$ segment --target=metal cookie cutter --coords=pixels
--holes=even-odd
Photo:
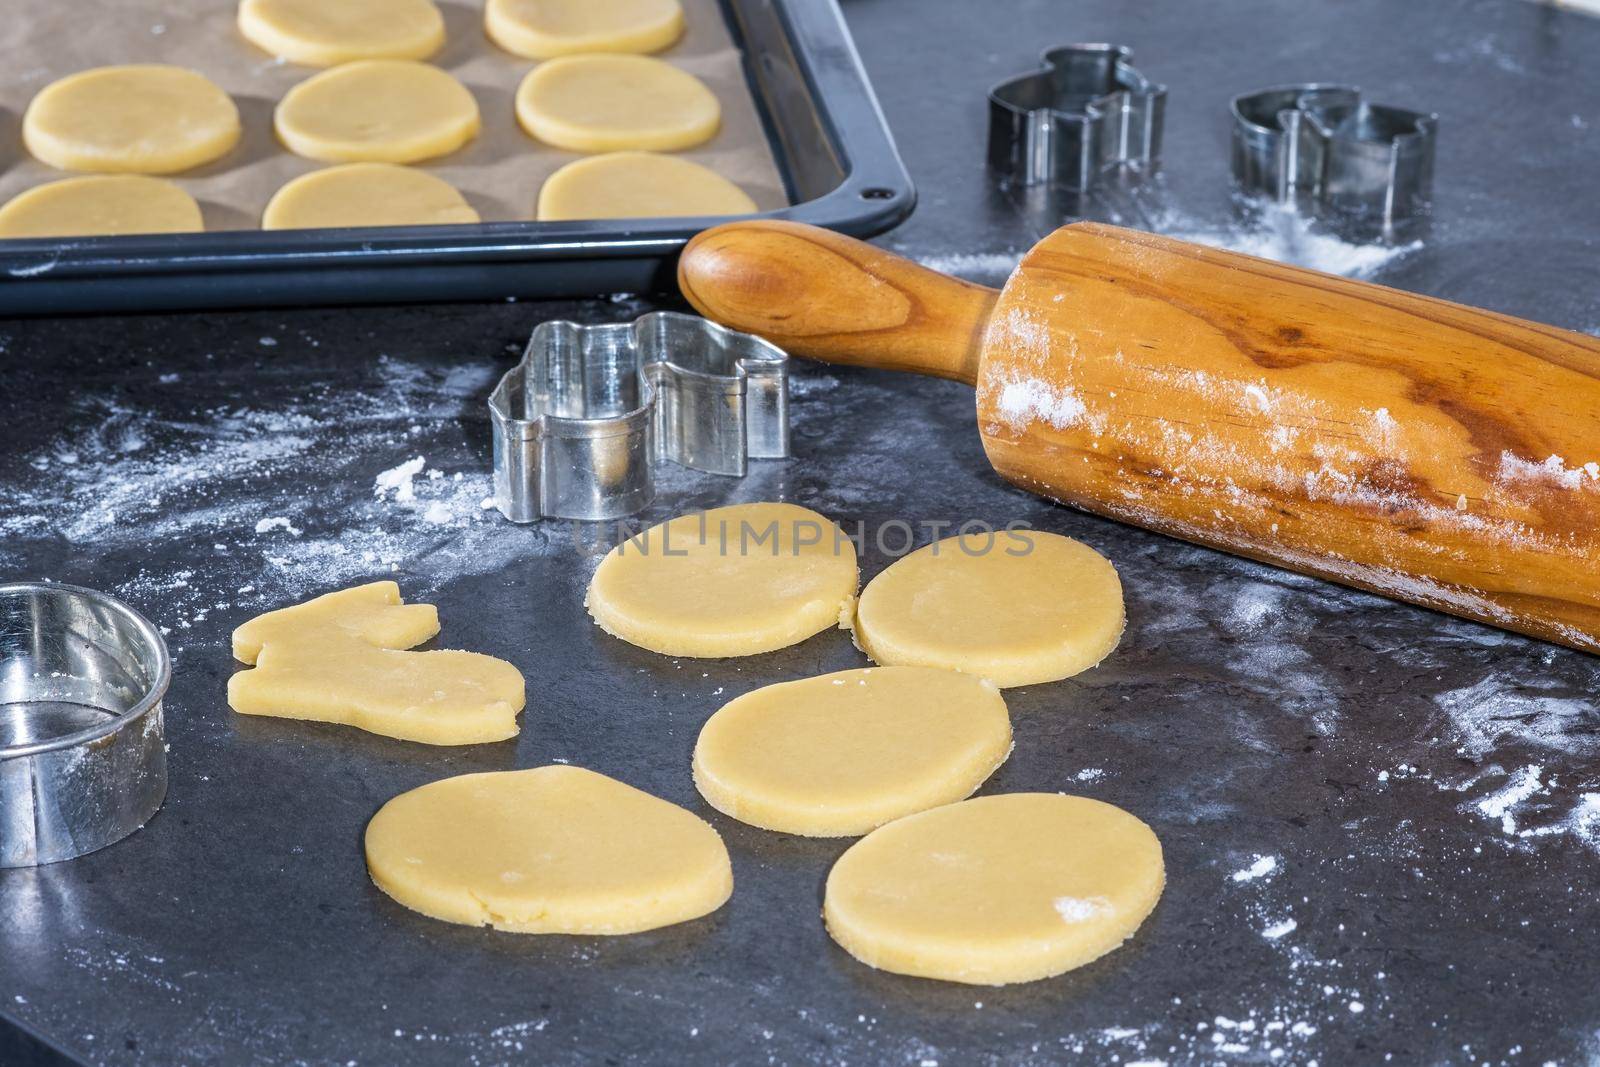
[[[1427,213],[1431,197],[1438,115],[1363,102],[1359,88],[1341,85],[1307,84],[1269,88],[1233,99],[1233,175],[1242,188],[1315,212],[1326,210],[1376,220],[1386,229],[1406,218]]]
[[[1131,49],[1107,44],[1077,44],[1044,51],[1040,70],[999,83],[989,94],[989,166],[1021,184],[1057,183],[1076,190],[1088,189],[1104,170],[1128,164],[1152,165],[1159,159],[1166,94],[1166,87],[1149,81],[1131,66]]]
[[[115,598],[87,589],[49,583],[22,582],[0,585],[0,867],[26,867],[70,859],[116,842],[141,827],[163,803],[167,785],[162,700],[171,676],[170,658],[160,632],[138,612]]]
[[[788,457],[787,355],[770,343],[687,314],[654,311],[630,323],[585,326],[566,321],[543,322],[534,331],[521,362],[504,376],[488,400],[494,431],[495,505],[508,520],[524,524],[545,517],[591,520],[617,519],[645,508],[654,497],[654,462],[665,459],[707,473],[744,476],[748,459]]]

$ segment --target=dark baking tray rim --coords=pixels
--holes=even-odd
[[[277,231],[242,230],[198,234],[0,241],[0,314],[43,314],[97,311],[596,295],[670,290],[675,256],[689,237],[720,220],[710,217],[537,223],[522,221],[455,226]],[[885,232],[911,214],[916,196],[835,0],[719,0],[731,32],[744,54],[746,74],[792,204],[754,217],[792,219],[863,237]],[[833,187],[807,199],[805,184],[817,185],[819,172]]]

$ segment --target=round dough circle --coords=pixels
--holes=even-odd
[[[1018,530],[947,538],[911,553],[881,572],[863,591],[855,619],[856,641],[876,663],[944,667],[985,677],[1003,688],[1063,679],[1096,665],[1116,647],[1125,624],[1121,582],[1109,561],[1084,544],[1056,534]]]
[[[511,54],[534,59],[548,59],[570,54],[593,53],[648,53],[662,50],[677,41],[684,31],[684,16],[679,0],[488,0],[485,9],[485,29],[489,38]]]
[[[0,208],[0,238],[91,236],[201,232],[204,228],[201,210],[192,196],[171,181],[138,175],[95,175],[58,180],[26,190]]]
[[[325,67],[363,59],[427,59],[445,43],[445,22],[432,0],[241,0],[238,11],[238,26],[244,37],[268,53],[298,64]]]
[[[297,155],[326,162],[415,162],[451,153],[475,137],[480,129],[480,114],[474,97],[458,80],[439,68],[409,60],[364,60],[341,65],[314,75],[289,90],[275,110],[275,129],[281,141]]]
[[[336,166],[303,175],[283,185],[267,204],[262,217],[263,230],[341,227],[426,225],[477,223],[480,217],[455,188],[438,177],[419,170],[391,164],[361,163]]]
[[[859,578],[854,544],[827,518],[800,506],[757,502],[675,517],[619,544],[602,560],[588,587],[586,606],[600,627],[622,640],[662,654],[702,658],[752,655],[792,645],[849,618]]]
[[[618,152],[577,160],[560,168],[546,180],[539,193],[537,217],[543,221],[688,216],[720,216],[756,213],[758,205],[736,185],[710,169],[677,157],[645,152]]]
[[[65,77],[43,88],[29,104],[21,127],[26,148],[38,159],[59,169],[110,173],[169,174],[193,168],[223,156],[237,144],[242,132],[238,110],[225,92],[201,74],[180,67],[161,65],[133,65],[96,68]]]
[[[1021,793],[981,797],[912,815],[878,829],[848,849],[832,868],[825,887],[824,918],[829,934],[854,957],[872,967],[902,974],[974,984],[1000,985],[1046,978],[1079,967],[1111,951],[1132,935],[1155,906],[1165,883],[1161,844],[1147,825],[1122,809],[1088,798],[1049,793]]]
[[[852,670],[764,687],[729,702],[705,722],[692,757],[694,780],[701,794],[713,807],[735,819],[770,830],[817,837],[860,835],[897,818],[969,797],[1004,761],[1013,745],[1008,713],[1001,693],[989,682],[951,671],[919,667],[878,667]]]
[[[523,933],[626,934],[698,918],[719,908],[732,894],[732,874],[728,853],[714,828],[688,811],[611,778],[578,767],[553,765],[528,770],[468,774],[434,782],[394,797],[379,810],[366,828],[365,849],[369,872],[380,889],[408,908],[441,920]]]
[[[639,55],[599,55],[566,56],[542,63],[524,78],[515,96],[516,114],[525,132],[554,147],[580,152],[607,152],[627,150],[667,151],[694,147],[714,137],[720,125],[720,105],[711,90],[696,77],[660,60]]]

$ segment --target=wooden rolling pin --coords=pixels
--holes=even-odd
[[[1005,479],[1054,500],[1201,544],[1593,652],[1600,652],[1600,339],[1409,293],[1110,226],[1082,222],[1059,229],[1030,250],[1000,292],[950,278],[850,238],[794,223],[753,221],[709,229],[690,242],[678,267],[682,293],[708,319],[767,338],[795,354],[831,362],[920,372],[976,385],[978,425],[989,460]]]

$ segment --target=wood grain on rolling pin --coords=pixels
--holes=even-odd
[[[1415,295],[1111,227],[1080,224],[1057,231],[1032,250],[999,298],[985,337],[978,381],[979,425],[990,460],[1009,481],[1064,502],[1237,553],[1600,652],[1600,375],[1600,340]]]
[[[998,294],[995,290],[948,277],[865,243],[808,225],[776,220],[759,220],[718,226],[693,237],[680,263],[679,283],[684,296],[706,317],[735,329],[758,334],[794,354],[838,364],[903,370],[976,384],[982,336]]]

